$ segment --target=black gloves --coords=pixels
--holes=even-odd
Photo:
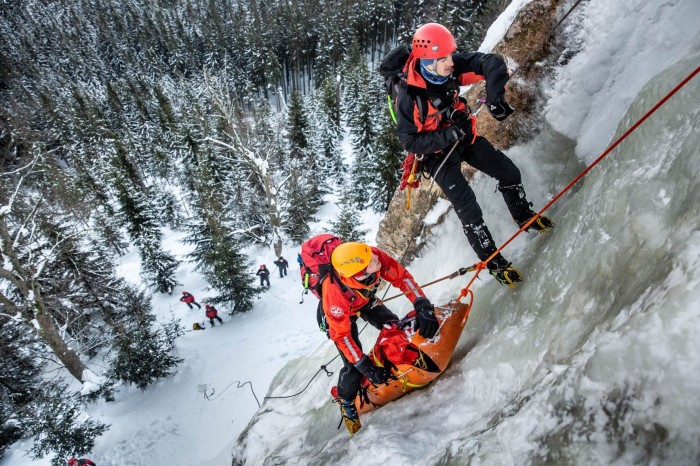
[[[377,385],[386,383],[390,375],[389,370],[383,367],[375,366],[369,358],[364,354],[363,357],[354,365],[358,370],[369,379],[372,384]]]
[[[439,324],[434,314],[434,307],[426,297],[420,297],[415,300],[413,304],[417,314],[416,317],[416,321],[414,329],[417,328],[419,333],[425,338],[429,339],[434,337],[439,328]]]
[[[488,109],[494,118],[499,121],[503,121],[505,119],[514,112],[514,108],[508,104],[505,100],[499,99],[495,99],[487,103]]]
[[[453,128],[455,134],[459,136],[454,139],[460,139],[464,138],[470,141],[472,138],[472,121],[469,115],[465,112],[458,110],[454,110],[450,116],[450,119],[452,123],[450,127]]]

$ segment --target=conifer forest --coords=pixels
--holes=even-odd
[[[409,43],[414,29],[425,22],[438,21],[450,28],[462,50],[477,48],[494,18],[508,5],[504,0],[153,0],[0,0],[0,339],[0,454],[17,439],[35,437],[33,456],[89,451],[95,438],[110,426],[80,418],[80,404],[112,396],[117,381],[145,389],[155,380],[173,374],[179,361],[170,351],[183,330],[178,321],[157,325],[150,309],[150,293],[173,293],[178,260],[162,244],[163,227],[184,232],[193,252],[188,257],[207,280],[216,296],[210,300],[231,312],[249,312],[258,292],[244,248],[263,244],[279,253],[283,243],[301,244],[310,232],[308,226],[330,192],[339,198],[342,215],[333,226],[337,234],[354,240],[363,227],[352,223],[352,212],[366,208],[385,212],[400,179],[399,166],[404,156],[387,110],[384,83],[377,69],[383,55],[397,44]],[[115,259],[134,245],[138,249],[145,290],[135,288],[116,274]],[[110,364],[104,374],[94,375],[85,365],[96,356]],[[69,390],[66,378],[95,386],[88,396]],[[352,147],[353,165],[343,164],[342,141]]]

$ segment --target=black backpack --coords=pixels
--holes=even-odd
[[[405,65],[410,56],[411,50],[409,46],[405,45],[400,45],[389,51],[380,64],[379,71],[385,81],[389,111],[393,121],[396,123],[397,100],[400,87],[407,87],[406,78],[406,74],[402,71]],[[426,95],[415,95],[414,98],[419,110],[420,120],[422,124],[427,116],[428,108]]]

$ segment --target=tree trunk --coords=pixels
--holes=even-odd
[[[268,209],[268,213],[273,234],[273,245],[276,256],[280,256],[282,253],[282,240],[280,234],[281,221],[277,206],[277,200],[273,194],[272,183],[269,174],[265,174],[264,177],[265,183],[266,197]]]
[[[36,314],[36,319],[40,327],[40,335],[47,344],[73,377],[83,383],[82,377],[85,366],[75,352],[69,348],[61,336],[52,316],[48,313],[41,297],[38,283],[34,281],[33,286]]]
[[[82,377],[85,366],[79,358],[68,346],[61,336],[59,331],[42,298],[39,284],[31,267],[27,268],[20,261],[12,245],[12,240],[4,216],[0,216],[0,249],[4,257],[11,264],[1,264],[0,271],[0,277],[6,279],[19,289],[27,304],[35,310],[35,316],[23,315],[28,322],[34,316],[40,327],[39,334],[56,356],[64,365],[71,375],[82,382]],[[26,304],[20,305],[13,303],[17,309],[26,309]]]

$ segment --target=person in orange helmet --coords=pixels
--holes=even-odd
[[[394,259],[380,249],[356,242],[341,243],[334,249],[331,256],[332,270],[330,279],[326,278],[322,284],[322,306],[329,338],[335,343],[345,366],[339,372],[338,386],[332,392],[339,404],[345,424],[352,435],[362,427],[354,402],[361,385],[362,376],[366,376],[372,384],[378,385],[386,382],[390,374],[386,368],[376,366],[364,352],[358,336],[357,319],[361,318],[379,330],[388,322],[400,319],[384,305],[376,303],[375,294],[382,279],[403,291],[416,310],[416,325],[420,334],[426,338],[433,338],[439,329],[439,324],[434,314],[434,308],[410,273]]]

